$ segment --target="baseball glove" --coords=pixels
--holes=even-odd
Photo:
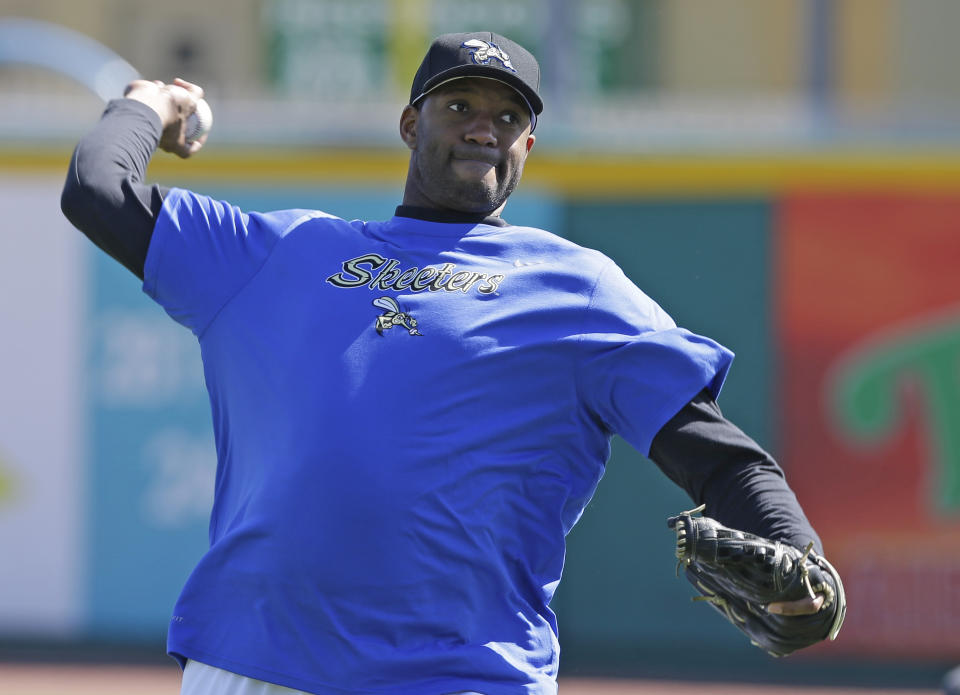
[[[730,622],[748,636],[752,643],[774,656],[783,656],[826,639],[834,639],[841,627],[846,609],[844,590],[838,573],[826,560],[812,551],[812,541],[804,551],[790,545],[726,527],[710,517],[696,516],[705,506],[668,518],[668,526],[676,531],[678,570],[684,567],[687,578],[701,595],[692,600],[709,602]],[[813,598],[821,593],[825,600],[818,613],[806,615],[781,615],[768,612],[766,606],[773,602],[798,600],[808,596]]]

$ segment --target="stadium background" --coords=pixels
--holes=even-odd
[[[113,0],[0,0],[0,591],[0,659],[7,661],[158,661],[174,596],[204,544],[215,456],[195,343],[140,294],[135,279],[94,249],[59,214],[59,192],[72,145],[103,109],[101,95],[118,94],[125,67],[90,63],[91,38],[152,78],[182,76],[205,86],[217,120],[205,152],[186,164],[164,155],[151,164],[151,179],[214,194],[249,209],[314,206],[347,217],[388,217],[399,200],[406,158],[395,129],[411,76],[432,34],[488,26],[527,45],[542,59],[546,108],[524,181],[505,212],[509,221],[543,227],[608,253],[683,325],[726,343],[738,356],[720,403],[726,414],[777,455],[848,584],[849,619],[837,643],[782,661],[769,660],[703,606],[690,604],[687,584],[675,577],[666,516],[690,505],[650,463],[619,441],[597,496],[571,535],[565,577],[555,602],[564,650],[561,675],[773,681],[929,688],[960,659],[960,283],[960,127],[960,49],[952,39],[960,5],[949,0],[498,0],[469,5],[451,0],[174,0],[159,3]]]

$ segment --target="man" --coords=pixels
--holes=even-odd
[[[208,550],[185,585],[170,624],[168,650],[185,668],[183,693],[289,692],[442,695],[453,693],[554,694],[558,664],[557,625],[549,604],[561,575],[565,536],[582,513],[602,474],[613,432],[621,434],[724,523],[801,546],[819,542],[773,459],[722,417],[715,400],[733,355],[717,343],[681,329],[607,258],[537,229],[510,226],[501,216],[535,141],[535,121],[542,111],[537,61],[522,47],[494,33],[441,35],[428,49],[400,118],[400,136],[411,152],[402,204],[388,222],[347,221],[313,210],[248,213],[201,195],[142,183],[147,162],[157,146],[187,158],[204,145],[184,141],[184,123],[203,91],[191,83],[134,82],[76,148],[63,196],[63,211],[77,227],[144,281],[144,290],[198,337],[210,394],[219,463]],[[814,614],[824,600],[820,597],[769,606],[772,612]]]

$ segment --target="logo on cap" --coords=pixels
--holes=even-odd
[[[517,73],[517,71],[511,63],[509,55],[492,42],[488,42],[476,39],[472,39],[462,43],[460,47],[470,49],[473,63],[487,65],[493,59],[498,60],[505,68]]]

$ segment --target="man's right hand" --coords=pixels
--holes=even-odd
[[[160,117],[163,131],[159,144],[159,148],[185,158],[195,154],[205,143],[207,136],[204,135],[192,142],[187,142],[185,136],[187,119],[196,109],[197,100],[203,98],[204,93],[201,87],[178,78],[171,85],[159,81],[136,80],[130,83],[123,92],[126,98],[135,99],[150,106]]]

